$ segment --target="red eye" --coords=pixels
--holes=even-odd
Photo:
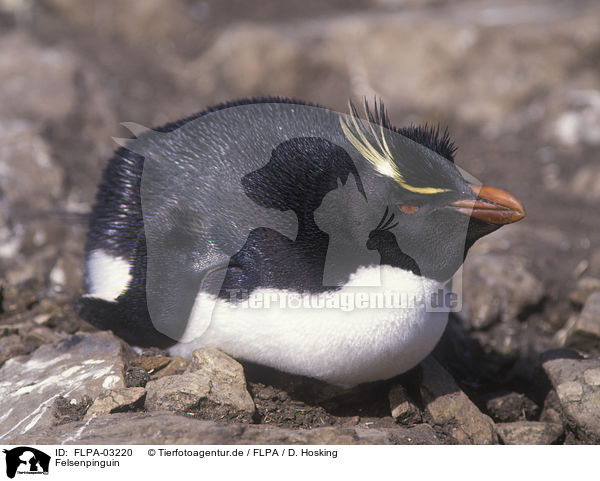
[[[413,205],[402,205],[401,210],[405,213],[410,214],[416,212],[418,209],[418,207]]]

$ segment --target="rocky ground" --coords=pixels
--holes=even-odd
[[[600,9],[597,2],[485,1],[378,0],[279,2],[198,1],[192,0],[124,2],[0,0],[0,441],[7,443],[408,443],[547,444],[600,443],[600,165],[597,158],[600,141]],[[156,349],[138,353],[108,332],[99,332],[76,316],[71,304],[81,293],[81,271],[86,220],[102,168],[115,145],[110,138],[127,135],[118,122],[131,121],[150,126],[180,118],[224,99],[264,94],[294,96],[343,110],[349,97],[378,94],[385,99],[395,124],[430,121],[448,124],[458,146],[457,163],[483,181],[507,189],[523,201],[529,217],[480,241],[472,250],[462,273],[463,310],[453,317],[439,346],[420,366],[400,378],[344,390],[320,382],[238,362],[213,349],[196,351],[192,360],[172,359]]]

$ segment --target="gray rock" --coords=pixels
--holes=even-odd
[[[562,424],[562,418],[559,410],[550,407],[543,410],[540,415],[540,421],[556,424]],[[554,392],[556,391],[551,391]]]
[[[124,387],[124,365],[134,353],[112,334],[107,332],[99,332],[92,334],[78,334],[67,337],[55,343],[42,346],[29,356],[13,358],[7,361],[0,369],[0,433],[0,439],[43,429],[53,424],[52,406],[55,399],[62,396],[68,399],[78,398],[87,395],[94,398],[108,389]]]
[[[405,388],[401,385],[395,385],[390,391],[388,396],[392,416],[396,422],[407,424],[415,424],[421,421],[421,414],[419,408],[409,396]]]
[[[242,365],[221,351],[215,348],[208,347],[195,350],[192,354],[192,359],[191,363],[187,369],[187,372],[196,372],[201,371],[213,377],[221,378],[221,379],[238,383],[242,382],[245,383],[245,378]]]
[[[246,382],[242,366],[236,361],[215,348],[203,348],[193,352],[192,361],[184,374],[163,376],[146,384],[146,388],[148,392],[145,405],[149,411],[165,410],[179,412],[196,412],[201,411],[202,415],[211,419],[230,418],[250,420],[255,410],[255,405],[246,388]]]
[[[561,409],[559,400],[555,390],[551,389],[548,393],[544,402],[542,410],[540,414],[539,420],[545,422],[563,424],[563,420],[561,416],[562,409]]]
[[[583,277],[577,281],[575,289],[571,294],[570,297],[571,302],[579,306],[583,306],[587,300],[590,295],[595,292],[600,292],[600,279],[593,277]]]
[[[572,347],[587,351],[596,348],[600,345],[600,292],[595,292],[589,295],[581,312],[567,328],[565,346]]]
[[[71,114],[77,103],[77,92],[75,83],[76,63],[74,56],[64,50],[43,46],[33,40],[31,36],[18,32],[0,37],[0,81],[3,86],[0,96],[0,103],[3,107],[3,113],[9,117],[63,121]]]
[[[49,428],[43,431],[14,435],[6,440],[11,444],[37,444],[41,443],[60,444],[232,444],[370,444],[376,439],[380,444],[391,444],[392,440],[389,434],[383,431],[371,430],[369,435],[359,428],[324,427],[307,430],[295,430],[279,428],[266,425],[229,424],[217,423],[164,412],[151,413],[119,413],[93,418],[83,422],[77,422]]]
[[[142,387],[134,387],[130,388],[118,388],[104,393],[97,398],[89,408],[84,418],[86,420],[92,417],[101,416],[107,414],[134,410],[143,407],[146,390]]]
[[[493,444],[496,440],[494,422],[487,416],[483,414],[458,386],[452,377],[433,357],[429,356],[421,364],[423,374],[420,389],[423,400],[426,404],[426,411],[434,424],[444,426],[457,442],[463,444]]]
[[[562,424],[554,423],[531,421],[517,421],[519,422],[501,423],[495,425],[499,436],[503,443],[509,445],[546,445],[554,443],[565,433]]]
[[[192,361],[186,372],[189,373],[198,373],[206,376],[210,379],[211,387],[209,399],[213,402],[223,405],[234,406],[242,412],[254,413],[254,404],[251,397],[246,388],[246,379],[241,364],[217,349],[208,347],[193,351]]]
[[[146,384],[147,394],[145,405],[146,409],[150,411],[163,411],[188,412],[193,410],[199,408],[201,402],[207,399],[211,389],[209,376],[196,373],[188,373],[188,374],[168,376],[163,377],[157,380],[151,381]]]
[[[24,341],[33,343],[34,345],[38,346],[55,342],[61,337],[51,329],[45,326],[40,326],[32,328],[24,337]]]
[[[504,254],[472,255],[465,263],[463,274],[463,299],[464,305],[460,316],[462,320],[475,330],[487,329],[498,321],[505,321],[517,319],[524,310],[539,303],[544,295],[544,286],[528,269],[526,263],[522,258]]]
[[[388,445],[386,444],[391,444],[391,438],[385,429],[378,429],[366,428],[357,426],[353,428],[356,434],[360,441],[370,445],[379,444]]]
[[[244,376],[233,363],[242,368],[239,364],[218,351],[212,348],[207,355],[212,363],[207,365],[205,370],[196,370],[179,375],[166,376],[146,383],[147,395],[145,406],[150,411],[165,410],[179,412],[194,412],[201,411],[205,417],[216,418],[233,418],[245,420],[250,420],[255,410],[254,403],[246,389]],[[224,370],[219,370],[218,359],[225,360]],[[206,356],[201,353],[195,359]]]
[[[8,360],[16,356],[24,355],[30,353],[33,349],[33,347],[24,343],[19,335],[13,334],[0,338],[0,367]]]
[[[584,166],[577,170],[571,183],[571,190],[573,192],[581,197],[595,200],[600,198],[600,166],[591,163],[590,165]]]
[[[582,441],[596,443],[600,441],[600,359],[582,359],[575,351],[561,350],[553,350],[545,353],[542,357],[542,366],[556,391],[562,412],[569,426]]]
[[[408,428],[400,427],[392,429],[386,428],[382,428],[381,430],[388,434],[394,444],[411,445],[433,445],[444,444],[438,436],[433,428],[427,424],[419,424]]]
[[[555,135],[561,143],[570,146],[574,146],[580,144],[596,145],[600,143],[600,92],[595,89],[581,89],[567,92],[565,110],[556,120],[554,124]],[[595,187],[600,188],[600,183]],[[599,189],[596,194],[600,193]]]

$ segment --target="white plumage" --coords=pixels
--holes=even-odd
[[[90,253],[86,266],[87,270],[87,276],[89,296],[109,301],[114,301],[124,292],[125,292],[131,281],[131,275],[130,273],[131,265],[124,259],[110,255],[101,249],[96,249]]]
[[[338,291],[304,296],[304,305],[322,306],[327,298],[337,297],[340,304],[346,300],[387,292],[399,293],[402,299],[415,299],[416,305],[397,308],[356,308],[352,310],[330,308],[282,307],[272,302],[269,308],[234,306],[227,301],[199,294],[191,317],[181,343],[170,348],[170,354],[189,357],[194,349],[207,346],[216,347],[237,358],[275,367],[284,371],[316,378],[338,385],[354,385],[359,383],[386,379],[407,371],[419,363],[434,347],[439,340],[447,324],[448,312],[427,312],[424,302],[444,286],[440,283],[391,266],[361,267],[351,278],[348,284]],[[262,305],[265,300],[297,295],[273,289],[258,289],[249,296],[248,304]],[[205,315],[212,310],[212,317],[209,321]],[[375,284],[380,280],[379,287],[362,287]]]

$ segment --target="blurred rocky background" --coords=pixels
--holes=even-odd
[[[327,1],[153,0],[142,1],[0,0],[0,406],[0,439],[9,442],[148,442],[148,432],[163,433],[154,442],[361,443],[600,443],[600,4],[594,1],[342,0]],[[102,168],[116,145],[111,138],[129,135],[119,122],[131,121],[148,126],[166,123],[231,98],[264,95],[292,96],[345,111],[348,98],[382,96],[396,125],[424,122],[447,124],[459,147],[457,163],[477,178],[515,193],[529,212],[526,220],[487,237],[473,247],[462,273],[463,311],[454,316],[439,347],[421,366],[402,378],[344,391],[312,381],[237,363],[217,351],[197,352],[192,363],[152,351],[137,354],[109,333],[98,333],[74,314],[70,304],[80,293],[86,220]]]

